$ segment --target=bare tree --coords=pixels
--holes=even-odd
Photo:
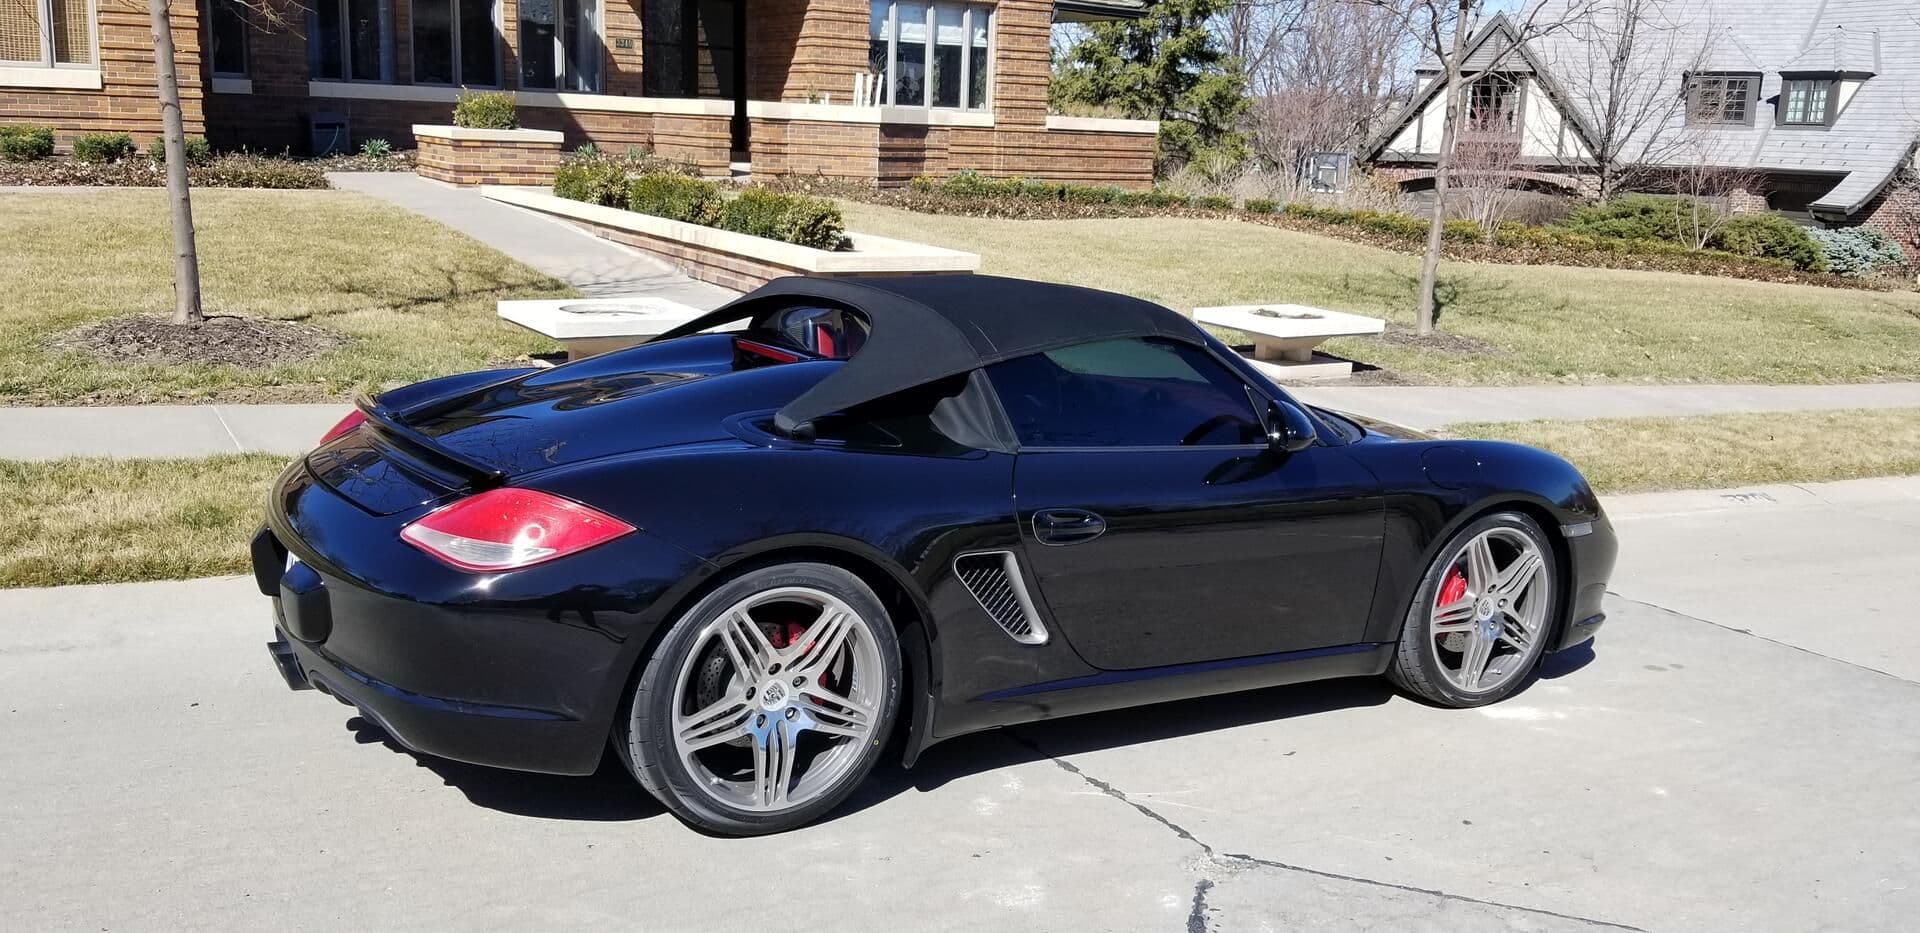
[[[1498,125],[1482,125],[1504,119],[1499,113],[1473,120],[1456,141],[1451,186],[1460,192],[1455,204],[1462,215],[1476,224],[1486,242],[1492,242],[1499,224],[1527,192],[1519,186],[1523,164],[1521,136]]]
[[[165,159],[166,185],[175,262],[174,282],[175,300],[173,323],[182,325],[195,324],[204,320],[196,238],[193,223],[183,116],[181,112],[176,54],[168,0],[147,0],[154,55]],[[299,7],[273,0],[239,0],[241,6],[268,27],[285,27]]]
[[[1289,0],[1270,3],[1246,0],[1227,21],[1234,46],[1243,48],[1254,103],[1249,117],[1256,153],[1290,178],[1305,157],[1313,152],[1350,150],[1374,130],[1385,113],[1405,96],[1400,78],[1411,54],[1396,14],[1411,0],[1397,0],[1393,9],[1331,0]]]
[[[1718,30],[1709,19],[1711,11],[1680,0],[1599,0],[1587,16],[1568,25],[1565,41],[1553,42],[1541,53],[1546,65],[1558,80],[1569,105],[1585,115],[1592,133],[1591,152],[1586,154],[1601,202],[1650,183],[1686,145],[1684,134],[1690,95],[1685,81],[1707,62]]]
[[[1433,333],[1437,312],[1435,288],[1441,255],[1448,188],[1458,137],[1469,116],[1469,98],[1466,68],[1470,33],[1486,12],[1487,0],[1413,0],[1398,17],[1407,33],[1440,68],[1445,94],[1445,116],[1434,172],[1434,198],[1429,217],[1429,230],[1418,290],[1416,329],[1421,336]],[[1509,18],[1513,31],[1512,39],[1492,49],[1483,61],[1476,63],[1476,81],[1503,68],[1519,50],[1538,38],[1571,26],[1587,15],[1592,0],[1575,0],[1559,4],[1535,4],[1516,20]],[[1399,0],[1347,0],[1384,9]]]
[[[1732,212],[1732,197],[1756,191],[1762,179],[1761,173],[1744,165],[1734,147],[1707,130],[1694,129],[1683,135],[1671,167],[1664,169],[1664,183],[1678,197],[1672,198],[1674,228],[1679,239],[1695,249],[1706,249]]]

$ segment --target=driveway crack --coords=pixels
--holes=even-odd
[[[1920,686],[1920,683],[1894,673],[1857,662],[1829,655],[1798,645],[1755,632],[1659,605],[1648,601],[1625,596],[1616,591],[1608,590],[1607,595],[1615,599],[1662,612],[1684,619],[1760,640],[1804,654],[1819,658],[1868,673],[1874,674],[1907,684]]]
[[[1073,763],[1048,751],[1037,742],[1012,728],[1002,730],[1012,741],[1043,757],[1104,795],[1119,801],[1198,848],[1209,863],[1221,869],[1230,870],[1258,867],[1419,894],[1446,900],[1544,916],[1610,929],[1647,933],[1642,927],[1558,912],[1546,909],[1505,903],[1404,884],[1327,871],[1244,854],[1219,852],[1187,828],[1132,797],[1116,786],[1092,775]],[[1216,883],[1203,877],[1197,881],[1186,923],[1187,933],[1205,933],[1208,929],[1206,896]]]

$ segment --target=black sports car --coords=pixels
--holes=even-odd
[[[1579,472],[1551,454],[1511,444],[1435,440],[1302,405],[1179,313],[1107,292],[983,276],[929,276],[856,280],[783,278],[648,344],[548,369],[462,374],[392,390],[362,404],[277,481],[252,557],[261,591],[275,599],[274,657],[291,687],[314,686],[354,706],[410,750],[481,764],[563,774],[592,773],[610,744],[645,788],[693,825],[729,835],[779,831],[816,819],[843,799],[890,746],[910,763],[933,742],[1010,723],[1312,679],[1383,674],[1430,703],[1463,708],[1499,700],[1526,684],[1544,655],[1593,637],[1617,546],[1608,522]]]

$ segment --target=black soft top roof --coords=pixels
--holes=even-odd
[[[854,309],[864,315],[871,329],[864,347],[846,364],[783,407],[776,415],[776,428],[790,434],[815,418],[997,362],[1070,345],[1123,337],[1161,337],[1205,345],[1204,333],[1190,320],[1162,306],[1134,298],[1093,289],[985,275],[925,275],[851,279],[787,277],[774,280],[735,301],[659,336],[662,341],[748,318],[758,325],[766,315],[792,306],[796,300],[816,299]]]

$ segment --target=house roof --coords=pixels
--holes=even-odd
[[[1090,22],[1108,20],[1141,18],[1147,13],[1147,0],[1055,0],[1053,22]]]
[[[1205,335],[1190,319],[1153,303],[1105,291],[985,275],[932,275],[844,279],[793,276],[774,280],[739,299],[655,338],[664,340],[763,315],[789,307],[795,298],[822,300],[853,309],[865,316],[870,331],[863,346],[847,363],[778,410],[775,425],[787,434],[820,417],[1001,361],[1068,346],[1123,337],[1161,337],[1205,345]]]
[[[1680,107],[1665,121],[1645,127],[1623,149],[1627,152],[1660,152],[1650,160],[1670,165],[1705,164],[1834,177],[1835,187],[1812,203],[1814,213],[1840,218],[1857,212],[1881,192],[1909,160],[1920,131],[1920,71],[1920,22],[1909,0],[1799,0],[1677,0],[1660,8],[1666,19],[1657,26],[1659,41],[1638,43],[1635,54],[1650,68],[1662,70],[1662,93],[1683,94],[1686,71],[1747,72],[1761,74],[1760,107],[1752,126],[1686,127]],[[1779,127],[1771,117],[1784,74],[1809,73],[1841,76],[1862,82],[1827,128]],[[1587,39],[1610,25],[1605,18],[1618,15],[1618,4],[1597,8],[1583,26],[1536,37],[1528,43],[1530,69],[1576,89],[1593,66]],[[1563,111],[1585,126],[1597,126],[1595,95],[1565,95],[1555,95]],[[1542,0],[1535,22],[1554,22],[1567,10],[1591,6],[1582,0]],[[1420,112],[1415,109],[1394,120],[1383,141]],[[1652,142],[1685,135],[1685,146]],[[1430,100],[1442,82],[1435,80],[1421,97]]]

